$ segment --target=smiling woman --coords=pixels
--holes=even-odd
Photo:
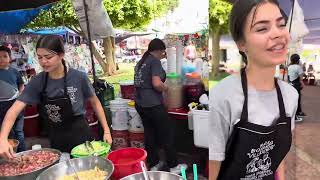
[[[233,6],[230,17],[230,31],[240,53],[246,61],[246,67],[242,69],[240,75],[233,75],[226,78],[214,87],[210,93],[211,121],[209,121],[210,136],[209,145],[210,173],[210,180],[228,180],[251,179],[260,179],[265,180],[274,179],[277,170],[280,179],[284,180],[283,160],[290,148],[292,139],[291,131],[294,127],[294,117],[297,107],[298,94],[289,84],[274,78],[275,70],[276,66],[283,63],[286,58],[289,40],[289,33],[286,27],[286,20],[276,0],[237,0]]]

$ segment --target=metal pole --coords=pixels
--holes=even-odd
[[[96,77],[95,66],[94,59],[92,51],[92,44],[91,35],[89,23],[88,13],[87,10],[88,12],[88,7],[86,3],[86,0],[83,0],[84,9],[85,13],[86,21],[88,36],[87,39],[88,37],[89,44],[90,54],[92,66],[93,79],[94,83],[93,81],[93,86],[96,90]]]
[[[292,2],[291,17],[290,21],[289,24],[290,22],[289,27],[289,34],[291,32],[293,17],[294,14],[295,0],[291,0]],[[286,61],[285,60],[286,65],[285,63],[285,67],[283,75],[283,81],[285,79],[285,75],[287,64],[288,66],[288,62]],[[290,53],[288,56],[288,60],[290,57]]]
[[[291,32],[292,24],[293,15],[294,11],[295,4],[295,0],[291,0],[292,2],[291,16],[289,27],[289,34]]]

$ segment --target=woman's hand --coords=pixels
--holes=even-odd
[[[6,159],[10,159],[15,157],[14,153],[13,148],[10,144],[7,139],[3,139],[1,140],[0,141],[0,157],[2,157]]]
[[[103,138],[104,142],[106,142],[110,144],[111,146],[112,144],[112,137],[110,132],[106,132],[105,134],[104,132]]]

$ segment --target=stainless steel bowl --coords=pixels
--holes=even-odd
[[[53,162],[49,165],[37,170],[32,171],[32,172],[19,175],[15,176],[0,176],[0,180],[32,180],[36,179],[38,175],[46,169],[55,164],[59,161],[61,154],[61,152],[55,149],[45,148],[37,150],[30,150],[21,152],[16,154],[17,156],[26,155],[30,153],[36,152],[44,150],[46,151],[50,151],[58,154],[59,156],[59,158],[55,161]],[[0,158],[0,163],[1,163],[5,160],[1,159]]]
[[[69,161],[64,161],[57,164],[49,168],[38,176],[36,180],[56,180],[61,177],[65,175],[75,174],[74,173],[74,171],[78,172],[81,171],[90,170],[95,168],[96,167],[108,173],[108,176],[104,179],[109,179],[112,174],[114,170],[114,167],[111,161],[108,160],[100,157],[90,156],[88,157],[87,157],[72,159]]]
[[[180,176],[172,173],[160,171],[148,171],[147,173],[150,180],[182,180],[184,179]],[[138,173],[127,176],[119,180],[145,180],[145,179],[142,172],[140,173]]]

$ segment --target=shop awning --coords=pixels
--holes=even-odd
[[[31,9],[38,8],[45,5],[59,1],[60,0],[1,0],[0,12],[6,11],[21,10]]]
[[[50,8],[53,4],[53,3],[59,1],[57,0],[3,0],[1,1],[0,12],[0,34],[15,34],[19,33],[22,28],[23,28],[39,14],[41,10],[46,10]]]

